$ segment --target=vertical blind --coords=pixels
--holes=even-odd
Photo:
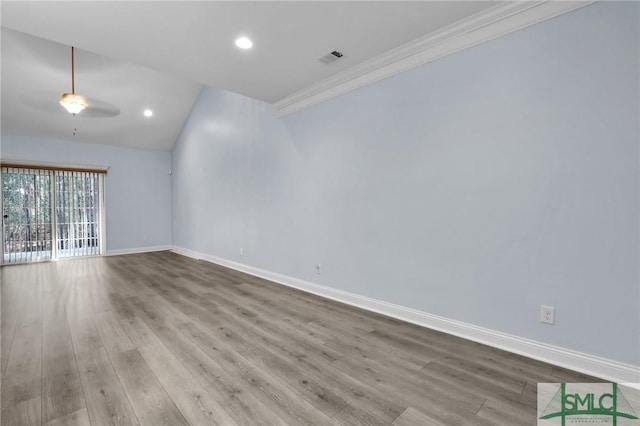
[[[46,260],[51,258],[53,246],[51,212],[51,175],[49,171],[44,170],[2,167],[3,243],[4,263],[14,263]]]
[[[101,235],[103,231],[101,201],[104,171],[98,170],[71,170],[59,168],[36,168],[11,166],[3,164],[1,169],[2,173],[3,235],[3,264],[102,254],[102,240]]]
[[[100,226],[99,218],[100,214],[99,207],[99,181],[100,175],[96,173],[69,171],[54,171],[55,185],[55,217],[57,233],[56,246],[58,258],[100,254],[99,234]]]

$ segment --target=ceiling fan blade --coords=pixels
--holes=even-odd
[[[107,102],[92,98],[86,98],[89,105],[86,109],[81,112],[82,115],[88,118],[105,118],[114,117],[120,114],[120,109],[116,106]]]

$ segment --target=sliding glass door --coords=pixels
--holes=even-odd
[[[3,258],[3,263],[17,263],[34,261],[47,260],[52,257],[52,239],[51,200],[52,179],[49,171],[12,168],[2,168]]]
[[[90,171],[35,169],[20,167],[2,167],[2,256],[2,264],[20,263],[79,256],[98,255],[102,253],[102,240],[101,235],[103,231],[101,201],[104,173]]]

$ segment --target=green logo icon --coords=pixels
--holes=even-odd
[[[562,426],[566,425],[567,417],[580,416],[584,422],[597,419],[606,420],[605,422],[616,426],[619,418],[623,418],[635,420],[638,419],[631,405],[622,392],[616,383],[612,383],[611,391],[597,392],[567,392],[566,383],[561,383],[559,388],[540,417],[541,420],[556,418],[560,418]]]

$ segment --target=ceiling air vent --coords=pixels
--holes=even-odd
[[[344,56],[343,55],[342,53],[338,51],[333,51],[317,59],[319,60],[319,61],[325,64],[329,64],[336,61]]]

